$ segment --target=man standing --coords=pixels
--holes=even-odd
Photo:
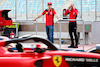
[[[34,21],[39,18],[43,15],[45,14],[46,16],[46,21],[45,26],[46,24],[45,28],[46,26],[46,31],[48,39],[53,43],[54,43],[53,32],[53,27],[54,21],[53,20],[54,14],[59,21],[59,18],[55,11],[52,7],[52,3],[50,2],[49,1],[47,7],[48,5],[48,9],[44,10],[42,14],[41,14],[35,19],[34,20]]]
[[[71,45],[67,48],[78,48],[78,42],[77,29],[77,22],[75,21],[69,21],[69,33],[71,40]],[[74,6],[74,4],[71,4],[69,8],[65,11],[65,15],[68,15],[69,13],[69,19],[76,19],[77,17],[78,11]],[[73,34],[74,33],[76,44],[74,46]]]

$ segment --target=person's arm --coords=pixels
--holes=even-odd
[[[65,14],[65,16],[69,14],[69,10],[68,8],[65,12],[64,16]]]
[[[78,10],[76,8],[75,11],[74,10],[73,15],[77,15],[78,14]]]
[[[58,15],[54,9],[53,8],[53,13],[58,20],[62,20],[60,19],[59,19]]]
[[[34,21],[39,18],[46,13],[45,12],[44,10],[42,14],[41,14],[32,21]]]
[[[44,14],[41,14],[32,21],[34,21],[42,16]]]
[[[55,14],[55,17],[59,20],[60,20],[57,14]]]

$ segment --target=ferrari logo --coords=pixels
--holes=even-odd
[[[48,14],[48,12],[45,13]]]
[[[62,57],[58,55],[54,56],[53,57],[53,62],[56,67],[59,67],[61,65],[62,61]]]

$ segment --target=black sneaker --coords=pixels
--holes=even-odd
[[[73,48],[78,48],[78,46],[74,46]]]
[[[73,48],[75,46],[68,46],[68,48]]]

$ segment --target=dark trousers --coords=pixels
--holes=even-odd
[[[75,46],[79,45],[78,44],[78,40],[77,29],[77,23],[75,22],[69,22],[69,33],[71,40],[71,46],[74,46],[73,33],[74,33],[76,43]]]
[[[46,31],[48,39],[49,40],[53,43],[54,43],[53,32],[53,25],[49,26],[46,26]]]

